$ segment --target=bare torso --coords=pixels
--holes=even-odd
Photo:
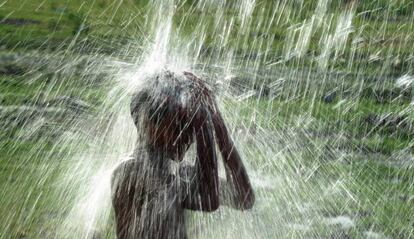
[[[113,193],[113,201],[117,222],[117,233],[121,239],[132,238],[153,239],[179,239],[186,238],[184,211],[182,204],[188,190],[187,183],[182,179],[175,162],[171,160],[158,158],[145,153],[120,164],[113,173],[112,189]]]
[[[239,210],[246,210],[252,208],[254,201],[254,194],[246,171],[208,87],[199,78],[188,72],[177,74],[167,71],[149,79],[149,85],[134,95],[131,104],[131,115],[139,133],[139,142],[146,147],[145,152],[135,153],[133,159],[121,163],[114,172],[112,181],[113,205],[115,211],[117,230],[117,239],[131,239],[136,238],[147,239],[177,239],[186,238],[184,213],[185,209],[207,212],[216,211],[220,205],[227,205]],[[193,167],[184,167],[178,162],[182,160],[189,146],[195,142],[197,155]],[[219,179],[218,172],[218,162],[216,152],[216,142],[221,153],[228,183]]]

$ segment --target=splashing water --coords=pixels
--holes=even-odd
[[[16,142],[31,140],[36,145],[17,163],[21,168],[29,167],[32,161],[41,162],[27,174],[14,174],[6,180],[12,186],[14,178],[24,183],[0,194],[4,198],[25,198],[21,206],[11,206],[4,221],[0,238],[8,238],[8,234],[29,227],[35,238],[91,238],[99,234],[103,238],[114,238],[114,222],[110,199],[110,182],[112,170],[121,162],[129,157],[136,144],[137,134],[130,116],[129,105],[131,94],[142,87],[151,76],[164,69],[175,72],[192,71],[210,83],[250,175],[258,198],[254,210],[239,212],[224,207],[211,214],[188,212],[190,220],[188,227],[189,238],[343,238],[357,237],[382,238],[401,236],[406,239],[414,236],[414,230],[411,226],[393,224],[392,220],[401,221],[413,212],[413,185],[407,182],[413,179],[412,140],[412,66],[413,62],[412,38],[414,14],[399,16],[394,5],[384,6],[379,2],[367,6],[357,1],[306,1],[292,0],[270,1],[245,1],[208,0],[204,1],[155,0],[140,8],[118,13],[124,1],[114,1],[105,11],[115,14],[105,22],[109,24],[121,13],[121,29],[134,29],[126,44],[113,42],[114,54],[100,54],[99,38],[90,46],[80,40],[80,32],[65,50],[57,50],[39,57],[39,52],[28,52],[14,60],[29,68],[26,78],[35,83],[47,73],[51,81],[33,96],[34,104],[23,107],[2,106],[2,115],[18,115],[8,121],[19,126]],[[95,102],[77,101],[71,98],[57,98],[55,91],[71,89],[75,77],[79,80],[80,95],[89,94],[89,88],[95,88],[91,97]],[[390,152],[382,153],[381,148],[385,151],[391,137],[399,145]],[[15,157],[22,148],[14,143],[7,155]],[[407,1],[401,1],[400,6],[412,10],[414,6]],[[386,18],[375,18],[375,11],[381,11]],[[400,18],[405,18],[405,24],[397,24]],[[7,165],[14,163],[12,159],[6,159]],[[135,17],[142,21],[135,26]]]

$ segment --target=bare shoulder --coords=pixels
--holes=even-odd
[[[139,165],[139,161],[138,160],[134,158],[130,158],[130,159],[125,160],[119,163],[115,168],[114,172],[125,170],[136,167]]]
[[[130,177],[133,175],[138,173],[142,168],[141,161],[134,158],[123,161],[117,165],[112,173],[112,177],[111,181],[114,185],[114,181],[118,181],[122,178]]]

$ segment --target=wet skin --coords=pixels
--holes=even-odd
[[[148,120],[145,127],[148,138],[146,146],[141,150],[137,150],[133,158],[120,164],[113,173],[112,184],[113,205],[115,213],[117,238],[123,239],[142,238],[157,238],[164,239],[187,238],[184,213],[184,209],[208,212],[217,210],[220,205],[227,205],[239,210],[244,210],[252,208],[254,201],[254,194],[247,174],[240,157],[228,133],[227,129],[214,101],[211,97],[206,97],[208,104],[203,103],[198,105],[191,118],[180,117],[176,122],[169,112],[173,112],[175,117],[181,110],[172,107],[173,111],[166,111],[155,121]],[[194,166],[187,166],[180,162],[183,158],[187,149],[195,141],[197,148],[197,155]],[[219,147],[225,165],[227,180],[219,180],[216,154],[215,149],[215,141]],[[148,96],[144,91],[134,104],[145,104]],[[191,82],[201,81],[190,73],[183,73]],[[136,106],[132,105],[132,114],[134,119]],[[181,113],[185,116],[188,112]],[[210,93],[205,91],[205,95]]]

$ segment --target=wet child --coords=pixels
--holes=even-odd
[[[131,114],[138,131],[138,145],[131,159],[120,164],[113,173],[112,184],[112,199],[116,220],[116,233],[118,239],[187,239],[184,213],[185,209],[209,212],[214,211],[221,205],[225,204],[239,210],[244,210],[252,208],[255,198],[247,173],[218,109],[212,93],[202,80],[189,72],[177,73],[163,71],[148,80],[144,88],[134,95],[131,104]],[[227,180],[220,180],[218,174],[218,163],[216,155],[216,143],[221,153],[227,176]],[[184,164],[183,159],[189,147],[196,142],[196,156],[194,165]]]

